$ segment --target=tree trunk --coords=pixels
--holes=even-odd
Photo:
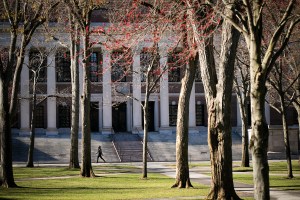
[[[211,167],[212,178],[211,189],[208,196],[208,199],[240,199],[235,192],[234,187],[232,173],[232,140],[231,136],[232,132],[231,123],[231,104],[233,81],[235,57],[240,34],[227,22],[223,22],[222,33],[221,53],[220,57],[218,83],[215,90],[217,94],[208,98],[210,100],[207,102],[209,115],[208,118],[208,144],[210,149]],[[229,9],[227,14],[233,14]]]
[[[250,94],[251,102],[251,108],[252,134],[250,142],[250,148],[252,152],[253,171],[254,187],[254,199],[262,199],[266,200],[270,199],[269,184],[269,171],[267,151],[268,151],[268,142],[269,132],[267,124],[265,120],[265,95],[266,93],[265,80],[259,70],[261,67],[258,63],[256,64],[252,61],[252,63],[250,62],[251,68],[251,90]],[[260,60],[250,57],[250,60]]]
[[[0,95],[0,108],[0,126],[1,144],[2,142],[1,149],[1,164],[2,172],[1,176],[3,180],[2,181],[2,186],[7,187],[17,187],[14,180],[12,162],[12,140],[10,122],[9,104],[8,93],[9,95],[8,86],[4,83],[6,78],[7,77],[3,77],[3,73],[1,71],[0,74]]]
[[[148,110],[149,96],[148,92],[146,92],[144,106],[143,105],[144,117],[144,130],[143,147],[143,167],[142,178],[147,178],[147,151],[148,133],[148,120],[149,122],[148,114]]]
[[[188,150],[189,118],[189,106],[190,96],[194,81],[196,71],[195,58],[193,57],[189,58],[189,62],[185,70],[185,74],[182,80],[181,88],[178,105],[177,121],[176,132],[176,173],[175,184],[171,187],[186,188],[193,187],[190,181],[189,173],[188,156]]]
[[[79,120],[79,66],[78,59],[80,47],[79,46],[80,41],[79,38],[79,32],[78,25],[73,21],[75,20],[71,20],[70,21],[75,24],[71,25],[74,32],[70,34],[71,48],[70,46],[71,64],[71,79],[72,85],[71,83],[72,91],[72,106],[71,127],[71,142],[70,155],[69,168],[80,168],[78,154],[78,142]],[[70,20],[72,17],[73,16],[70,16]]]
[[[298,118],[297,116],[298,122],[298,136],[299,134],[298,148],[299,162],[298,160],[300,166],[300,105],[298,105],[295,103],[293,103],[294,106],[297,112]]]
[[[244,97],[239,97],[240,101],[239,99],[240,112],[242,119],[242,154],[241,167],[248,167],[250,166],[249,159],[249,145],[248,128],[248,120],[247,107],[246,109],[247,103],[246,97],[244,94]]]
[[[81,97],[82,109],[82,155],[81,176],[86,177],[93,177],[95,176],[92,169],[91,160],[91,141],[90,120],[90,80],[89,59],[90,54],[89,45],[89,26],[88,24],[84,33],[83,46],[83,65],[82,63],[83,71],[83,93]]]
[[[287,177],[289,178],[293,178],[292,166],[291,157],[290,146],[289,139],[289,135],[287,122],[286,115],[286,108],[284,104],[284,96],[281,95],[280,98],[281,104],[281,108],[282,114],[281,112],[282,120],[283,129],[284,137],[284,141],[286,154],[287,168]]]
[[[236,94],[237,96],[240,113],[242,124],[241,129],[242,127],[242,152],[241,167],[249,167],[249,146],[248,127],[248,121],[247,104],[247,100],[249,96],[249,94],[248,90],[249,86],[246,79],[247,75],[243,74],[243,72],[241,68],[240,69],[240,77],[236,77],[234,78],[234,82],[236,86]]]
[[[34,151],[35,139],[35,135],[36,111],[35,113],[36,107],[36,77],[34,77],[33,86],[33,93],[32,104],[31,119],[31,123],[30,128],[31,126],[30,133],[30,143],[28,153],[28,157],[26,167],[34,167],[33,160]]]
[[[242,158],[241,167],[248,167],[250,166],[249,157],[249,144],[248,129],[247,120],[242,120]]]

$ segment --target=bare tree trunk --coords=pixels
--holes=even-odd
[[[171,187],[186,188],[193,187],[191,183],[189,175],[188,154],[188,145],[189,123],[189,104],[190,96],[194,81],[196,71],[195,58],[193,57],[189,58],[189,62],[185,70],[185,74],[182,80],[181,88],[178,105],[177,121],[176,132],[176,173],[175,184]]]
[[[251,89],[250,96],[251,98],[252,134],[250,142],[250,148],[252,152],[253,172],[254,185],[254,189],[255,199],[270,199],[269,184],[269,169],[267,152],[268,150],[268,142],[269,132],[267,124],[265,120],[265,96],[266,92],[265,81],[262,81],[263,78],[258,69],[260,68],[259,64],[256,65],[252,63],[251,70]],[[250,60],[255,59],[250,57]]]
[[[84,33],[83,46],[83,71],[83,93],[81,97],[82,109],[82,158],[81,173],[80,171],[81,176],[86,177],[93,177],[95,176],[92,169],[91,160],[91,141],[90,120],[90,80],[89,59],[90,54],[89,45],[89,26],[88,24]]]
[[[147,151],[148,133],[148,122],[149,120],[148,115],[149,99],[149,95],[148,90],[146,90],[145,101],[143,106],[144,116],[144,130],[143,147],[143,167],[142,178],[147,178]]]
[[[300,167],[300,81],[299,77],[296,83],[295,82],[296,97],[297,97],[293,103],[293,105],[297,112],[298,126],[298,150],[299,160],[298,162]],[[300,73],[298,72],[297,72],[298,74]]]
[[[208,103],[207,102],[209,115],[208,120],[208,142],[210,150],[212,179],[211,189],[207,199],[240,199],[235,192],[234,187],[232,173],[232,140],[231,135],[232,131],[231,126],[231,102],[233,82],[234,67],[236,52],[240,34],[227,22],[224,22],[222,29],[222,40],[218,82],[215,95],[210,97]],[[227,10],[228,14],[233,12]]]
[[[284,96],[280,95],[281,108],[282,114],[281,112],[282,120],[283,129],[284,137],[284,141],[286,154],[287,168],[287,177],[289,178],[293,178],[292,166],[291,157],[290,149],[289,136],[287,121],[286,116],[286,108],[284,104]]]
[[[78,46],[80,45],[78,24],[73,20],[72,19],[71,21],[72,17],[71,15],[70,18],[72,29],[73,32],[70,34],[71,48],[70,46],[71,64],[71,79],[72,85],[71,83],[72,91],[72,106],[71,127],[71,142],[70,155],[69,168],[80,168],[78,154],[78,143],[79,121],[79,66],[78,59],[80,47]]]
[[[30,143],[28,153],[28,157],[26,167],[34,167],[33,160],[34,150],[35,140],[35,136],[36,112],[35,113],[36,107],[36,77],[34,77],[33,84],[33,92],[32,97],[33,95],[32,102],[31,120],[30,129]]]
[[[241,167],[248,167],[250,166],[249,157],[249,144],[248,129],[247,120],[242,120],[242,158]]]
[[[248,122],[247,105],[247,100],[245,95],[244,93],[244,97],[239,97],[239,95],[237,95],[239,100],[240,113],[242,118],[242,154],[241,167],[248,167],[250,166],[249,159],[249,146],[248,127]]]
[[[8,93],[9,95],[8,86],[3,82],[6,82],[2,72],[0,72],[0,95],[0,108],[0,126],[1,144],[2,142],[1,149],[1,164],[2,172],[1,176],[3,180],[2,181],[2,186],[7,187],[17,187],[14,180],[12,162],[12,145],[10,121],[9,104]]]
[[[298,154],[299,158],[298,161],[299,167],[300,165],[300,105],[298,105],[295,103],[293,103],[295,109],[296,109],[298,117],[297,116],[298,122]]]

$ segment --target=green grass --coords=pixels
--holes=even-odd
[[[285,190],[300,190],[300,179],[299,175],[300,169],[299,165],[298,160],[293,160],[292,162],[293,170],[293,174],[299,176],[297,176],[292,179],[288,179],[287,176],[287,165],[285,161],[273,162],[269,162],[269,166],[270,172],[269,170],[270,182],[270,187]],[[250,172],[248,173],[234,173],[233,177],[235,181],[244,183],[249,184],[253,184],[252,167],[243,168],[241,167],[234,167],[233,170],[235,172]]]
[[[72,170],[70,171],[65,168],[61,167],[15,168],[15,180],[20,188],[0,189],[0,199],[83,199],[134,199],[157,198],[184,197],[192,197],[196,199],[200,199],[206,196],[209,190],[209,187],[199,184],[193,183],[194,188],[188,189],[182,189],[170,188],[174,182],[174,179],[158,174],[148,174],[149,179],[141,179],[141,173],[135,173],[137,169],[133,167],[111,166],[102,166],[100,167],[94,167],[94,171],[99,176],[95,178],[82,178],[77,176],[60,179],[47,179],[51,177],[78,175],[80,170]],[[44,180],[37,180],[32,177],[47,178]],[[110,172],[104,175],[102,173],[106,170]]]
[[[18,167],[14,168],[14,175],[15,179],[33,178],[52,177],[68,176],[72,176],[79,175],[79,169],[73,169],[71,170],[65,167],[37,167],[31,168],[21,167]]]

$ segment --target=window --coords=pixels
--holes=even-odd
[[[36,122],[35,126],[37,127],[35,128],[45,128],[45,122],[44,115],[45,117],[44,107],[43,105],[39,105],[37,106],[36,107],[36,111],[35,109],[36,115],[36,119],[35,117]]]
[[[34,74],[35,74],[38,82],[44,82],[46,81],[47,63],[47,55],[46,55],[42,52],[38,50],[31,50],[29,54],[29,66],[30,74],[29,72],[30,77],[30,81],[34,79]]]
[[[155,75],[155,71],[158,69],[159,65],[159,56],[155,54],[156,53],[149,51],[145,50],[141,52],[140,57],[141,81],[142,82],[146,82],[146,74],[149,67],[152,68],[152,69],[149,75],[150,81],[154,81],[156,76]]]
[[[101,54],[97,52],[93,52],[90,57],[90,78],[91,82],[99,82],[100,80],[99,72],[100,68],[101,64],[102,66]]]
[[[131,56],[126,54],[123,52],[116,51],[112,53],[112,65],[111,76],[111,80],[115,82],[117,81],[121,82],[125,82],[131,66]]]
[[[60,51],[56,53],[56,64],[57,78],[57,82],[70,82],[71,80],[70,63],[71,65],[70,58],[70,53],[65,51]]]
[[[172,126],[176,126],[177,122],[177,113],[178,105],[174,105],[173,101],[171,105],[169,105],[169,125]]]
[[[195,82],[202,82],[201,75],[200,66],[200,62],[199,61],[198,54],[195,61],[196,67]]]
[[[169,71],[168,76],[169,82],[180,82],[181,79],[180,68],[184,66],[184,63],[182,59],[181,60],[182,54],[181,56],[180,52],[176,52],[171,55],[169,55],[168,59],[168,63]]]
[[[71,126],[71,118],[70,120],[71,116],[70,107],[69,105],[59,105],[58,108],[58,127],[61,128],[70,128]]]
[[[196,126],[204,126],[204,106],[203,104],[199,104],[197,101],[196,108]]]

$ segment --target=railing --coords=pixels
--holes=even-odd
[[[114,147],[115,150],[120,162],[122,162],[122,159],[119,153],[120,151],[121,153],[121,148],[119,147],[118,146],[116,142],[115,143],[115,139],[114,135],[111,135],[112,143]],[[113,127],[112,130],[114,133]]]
[[[140,133],[137,127],[136,129],[138,133],[138,136],[140,140],[140,141],[142,144],[143,146],[144,142],[143,144],[143,140],[140,136]],[[153,159],[147,147],[147,154],[149,157],[152,162],[153,160]]]

